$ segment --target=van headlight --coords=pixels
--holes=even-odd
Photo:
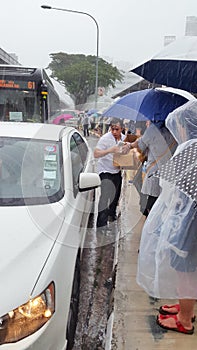
[[[31,299],[26,303],[11,311],[5,315],[0,317],[0,344],[16,342],[34,333],[46,323],[52,316],[55,311],[55,287],[53,281],[40,295],[36,297]]]

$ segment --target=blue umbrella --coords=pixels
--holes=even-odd
[[[89,115],[89,116],[95,113],[97,113],[97,110],[95,109],[90,109],[89,111],[88,109],[87,115]]]
[[[187,102],[188,100],[195,99],[195,97],[186,91],[172,88],[166,88],[145,89],[130,93],[124,96],[118,100],[106,110],[102,113],[104,117],[114,117],[136,121],[144,121],[148,119],[152,121],[161,120],[165,120],[169,113],[173,111],[173,110]]]
[[[174,41],[170,44],[164,47],[164,49],[154,56],[149,60],[137,67],[136,67],[130,71],[133,72],[147,80],[151,82],[164,85],[186,90],[190,92],[197,93],[197,36],[185,36]]]

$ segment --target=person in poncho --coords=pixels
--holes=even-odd
[[[160,298],[179,299],[178,303],[174,305],[164,305],[160,307],[156,322],[163,328],[187,334],[193,334],[194,330],[192,323],[195,319],[194,312],[194,308],[197,297],[197,99],[186,103],[169,114],[166,120],[166,126],[179,144],[172,158],[160,167],[156,173],[150,175],[159,177],[162,190],[159,197],[153,206],[143,228],[140,245],[138,261],[137,278],[137,283],[152,297]]]

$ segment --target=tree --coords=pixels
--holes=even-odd
[[[52,61],[48,67],[52,72],[51,77],[56,79],[64,86],[74,99],[76,105],[81,105],[87,102],[87,97],[95,93],[95,83],[96,57],[91,55],[86,56],[82,54],[69,54],[61,52],[57,53],[50,54]],[[106,88],[110,87],[115,87],[116,80],[121,82],[123,78],[123,74],[115,67],[101,58],[99,58],[98,65],[98,85]]]

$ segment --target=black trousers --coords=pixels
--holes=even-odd
[[[84,137],[89,136],[89,125],[87,124],[86,123],[83,127],[83,129]]]
[[[120,196],[121,190],[122,180],[121,171],[119,172],[114,174],[108,173],[102,173],[100,174],[101,184],[101,195],[99,201],[98,210],[97,227],[107,226],[108,216],[115,216],[116,214],[116,210]]]
[[[144,211],[141,210],[146,217],[147,217],[154,204],[158,197],[153,197],[155,196],[140,194],[145,197],[141,197],[143,198],[147,198],[145,199],[144,200]]]

